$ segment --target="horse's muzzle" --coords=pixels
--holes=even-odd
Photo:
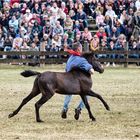
[[[103,73],[104,72],[104,68],[102,64],[101,67],[100,73]]]

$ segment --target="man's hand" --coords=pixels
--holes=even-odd
[[[94,74],[94,69],[92,68],[89,70],[90,74]]]

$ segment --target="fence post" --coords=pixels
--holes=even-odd
[[[128,43],[127,41],[125,44],[125,55],[124,56],[125,60],[124,67],[127,68],[128,66],[128,60],[127,62],[128,58],[128,46],[129,48]]]
[[[39,58],[40,56],[40,67],[44,67],[45,63],[45,59],[46,55],[45,57],[44,52],[46,52],[45,45],[46,42],[45,41],[41,43],[40,48],[40,53],[41,51]]]
[[[89,44],[87,40],[85,40],[84,43],[83,52],[89,52]]]

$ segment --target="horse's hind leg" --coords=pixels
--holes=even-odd
[[[90,119],[92,119],[92,121],[95,121],[96,120],[93,115],[90,109],[90,107],[87,99],[85,95],[80,95],[84,103],[86,108],[88,111]]]
[[[40,119],[40,115],[39,111],[40,107],[50,99],[54,94],[54,93],[48,85],[47,84],[44,88],[42,87],[43,88],[42,91],[42,96],[39,101],[37,101],[35,105],[36,117],[36,121],[39,122],[44,122]]]
[[[110,108],[103,98],[102,97],[102,96],[96,93],[91,90],[87,95],[98,98],[103,104],[107,110],[110,110]]]
[[[23,99],[19,107],[14,111],[12,112],[14,113],[9,114],[8,118],[9,117],[10,118],[14,116],[20,111],[23,106],[33,98],[39,94],[40,94],[40,91],[38,85],[35,83],[33,87],[32,91],[28,96]]]

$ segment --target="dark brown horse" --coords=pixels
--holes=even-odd
[[[34,82],[33,88],[30,94],[25,98],[23,100],[19,107],[14,111],[10,114],[9,113],[9,118],[10,118],[16,115],[24,105],[36,96],[42,93],[42,97],[35,103],[36,121],[38,122],[42,122],[42,120],[40,118],[39,111],[40,107],[50,99],[55,93],[69,95],[80,95],[87,109],[89,114],[89,118],[93,120],[91,121],[95,121],[95,119],[91,112],[90,107],[87,100],[86,95],[98,98],[103,104],[108,111],[109,109],[109,107],[102,97],[98,94],[92,91],[91,89],[92,85],[92,81],[91,76],[90,74],[84,71],[77,69],[73,69],[72,71],[68,72],[49,72],[49,71],[41,73],[33,71],[28,70],[21,73],[22,76],[27,77],[34,76],[32,75],[37,75],[37,76]],[[97,61],[93,54],[86,54],[84,55],[83,55],[93,67],[94,70],[100,73],[102,73],[105,71],[99,61]]]

